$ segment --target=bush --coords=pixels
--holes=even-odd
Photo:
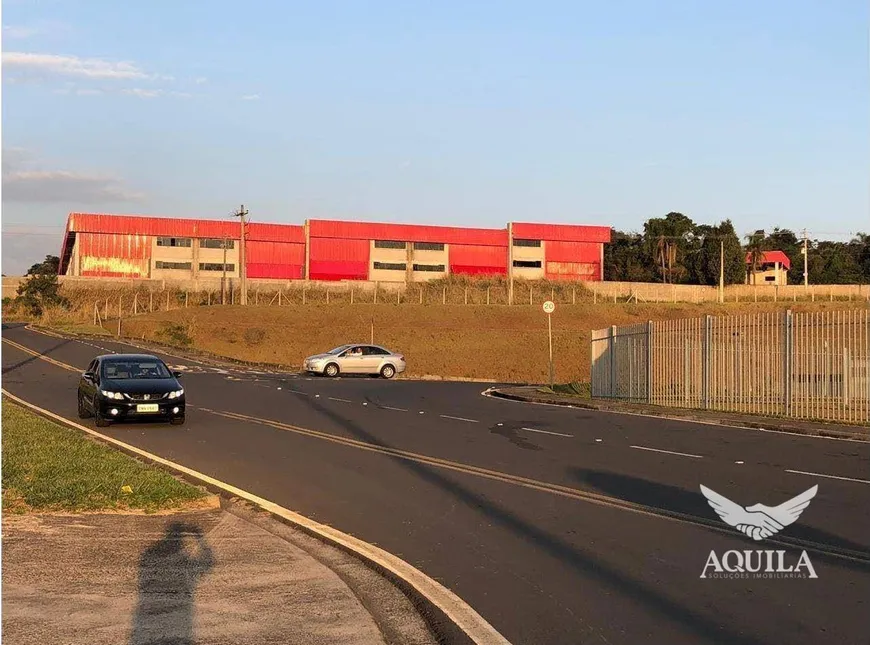
[[[14,301],[15,306],[33,316],[41,316],[47,307],[68,307],[68,301],[58,293],[60,287],[56,274],[48,273],[43,273],[32,275],[18,287],[17,296]]]
[[[263,342],[266,336],[266,332],[260,328],[250,328],[245,330],[243,335],[246,345],[251,346],[258,345]]]
[[[193,340],[189,326],[181,323],[163,323],[161,329],[156,332],[157,336],[169,344],[182,347],[188,347],[193,344]]]

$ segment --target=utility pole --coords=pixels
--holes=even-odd
[[[720,238],[720,255],[719,290],[719,302],[724,304],[724,240]]]
[[[223,238],[222,242],[223,256],[222,274],[221,285],[221,305],[225,304],[226,287],[227,273],[227,248],[228,242],[226,238]]]
[[[804,257],[803,275],[804,283],[804,287],[807,288],[808,286],[808,243],[807,232],[805,228],[803,231],[803,246],[802,253]]]
[[[244,306],[247,302],[246,264],[246,251],[245,247],[246,229],[246,218],[248,212],[242,203],[239,210],[233,214],[240,218],[240,238],[239,261],[239,273],[241,289],[241,295],[240,304]]]

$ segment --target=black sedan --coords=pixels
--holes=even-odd
[[[96,426],[104,427],[116,420],[142,420],[152,418],[168,419],[172,424],[181,425],[185,420],[185,399],[184,390],[178,380],[180,373],[170,371],[164,362],[155,356],[142,354],[110,354],[96,357],[82,375],[78,388],[78,413],[80,418],[95,417]]]

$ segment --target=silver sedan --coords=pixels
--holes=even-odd
[[[393,378],[396,374],[404,372],[406,368],[406,364],[404,356],[377,345],[365,344],[348,344],[334,348],[328,352],[307,357],[303,364],[303,371],[311,373],[321,374],[331,377],[335,377],[342,373],[378,375],[388,379]]]

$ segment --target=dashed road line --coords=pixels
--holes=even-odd
[[[335,397],[327,397],[329,400],[342,402],[351,403],[353,402],[351,400]]]
[[[846,477],[805,471],[786,469],[785,472],[796,474],[800,474],[839,480],[855,482],[859,483],[870,484],[870,480]]]
[[[454,420],[473,423],[478,423],[479,421],[472,419],[465,418],[461,417],[446,415],[440,415],[438,417]]]
[[[104,442],[169,469],[183,474],[231,496],[241,498],[290,523],[320,537],[330,544],[354,553],[403,581],[438,608],[476,645],[510,645],[509,641],[503,636],[467,603],[446,587],[399,557],[379,547],[330,526],[325,525],[233,485],[99,432],[21,399],[3,389],[2,394],[21,405],[66,426],[75,428]]]
[[[682,456],[691,458],[702,459],[704,456],[687,453],[672,451],[641,446],[635,445],[631,445],[630,448],[661,453],[670,454],[678,456]]]
[[[570,438],[573,438],[573,435],[569,434],[555,432],[526,427],[523,427],[522,430],[538,433],[551,435]]]
[[[409,410],[407,409],[389,406],[381,405],[380,408],[385,409],[396,411],[408,412]]]

